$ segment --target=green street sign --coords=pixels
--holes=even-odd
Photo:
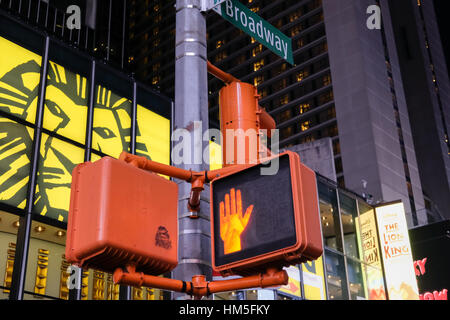
[[[242,30],[259,42],[271,50],[276,54],[286,60],[292,65],[294,65],[292,47],[292,40],[276,28],[246,7],[237,0],[226,0],[219,6],[213,9],[226,20]]]

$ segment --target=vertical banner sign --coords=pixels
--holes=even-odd
[[[242,4],[237,0],[227,0],[213,9],[226,20],[252,37],[257,41],[265,46],[276,54],[284,59],[292,65],[294,65],[292,46],[292,40],[268,22]]]
[[[413,266],[413,260],[407,225],[405,215],[404,207],[402,202],[390,204],[375,208],[381,245],[381,249],[386,280],[388,294],[389,300],[419,300],[419,296],[417,283]]]
[[[366,293],[369,300],[385,300],[386,297],[383,278],[381,270],[382,270],[379,242],[374,212],[375,211],[371,210],[364,213],[361,213],[359,218],[356,218],[357,221],[356,226],[358,237],[361,237],[361,245],[358,241],[358,245],[361,257],[363,257],[365,263],[371,267],[366,267],[365,270],[366,278],[364,278]]]

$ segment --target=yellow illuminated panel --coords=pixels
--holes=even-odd
[[[209,156],[210,170],[214,170],[222,168],[222,153],[221,146],[218,144],[210,140],[209,145]]]
[[[87,115],[87,98],[88,82],[86,78],[74,73],[63,67],[55,63],[50,61],[48,69],[46,95],[43,123],[44,128],[80,143],[84,145],[85,141]]]
[[[72,179],[71,173],[76,165],[84,161],[84,150],[61,140],[52,137],[44,133],[42,136],[40,152],[41,156],[39,164],[35,197],[35,212],[53,219],[60,221],[66,222],[68,213],[70,198],[70,190]]]
[[[33,123],[35,122],[37,103],[37,95],[40,78],[41,57],[38,55],[4,38],[0,37],[0,52],[4,53],[0,61],[0,110],[4,111],[11,114]]]
[[[69,264],[65,258],[65,257],[64,253],[62,256],[60,274],[60,279],[59,298],[61,299],[68,300],[69,298],[69,289],[67,285],[67,281],[70,275],[67,271],[67,269],[69,266]]]
[[[104,273],[99,271],[94,270],[93,279],[93,292],[92,297],[93,295],[93,300],[104,300],[105,298],[105,284]]]
[[[220,202],[220,236],[224,243],[224,254],[228,254],[242,250],[241,249],[241,239],[240,237],[246,228],[253,210],[253,205],[250,205],[243,215],[242,198],[241,191],[232,188],[229,194],[225,194],[225,202]]]
[[[15,252],[16,244],[14,243],[9,243],[8,249],[7,252],[7,259],[6,264],[4,281],[3,286],[9,288],[11,287],[12,279],[13,268],[14,264]],[[11,291],[8,289],[4,289],[3,291],[4,293],[8,293]]]
[[[0,201],[9,205],[23,209],[25,208],[27,191],[30,171],[30,165],[31,153],[34,130],[11,120],[0,116]]]
[[[120,287],[118,284],[114,284],[111,273],[110,275],[109,273],[107,276],[107,300],[118,300],[119,298],[119,293]]]
[[[38,249],[38,261],[37,265],[36,276],[34,292],[40,294],[44,295],[47,286],[48,266],[48,262],[49,250],[43,249]]]
[[[310,261],[303,263],[301,267],[302,269],[305,295],[305,299],[310,300],[327,300],[326,296],[323,265],[323,260],[322,256],[314,261]]]
[[[136,142],[136,155],[144,156],[154,161],[165,164],[170,164],[170,121],[167,119],[139,105],[137,107],[137,119]]]
[[[135,300],[144,300],[144,291],[142,287],[136,288],[137,287],[133,287],[132,295],[132,299]]]
[[[92,144],[92,148],[115,158],[119,158],[121,151],[129,151],[131,135],[131,101],[114,93],[110,90],[104,87],[98,85],[96,88],[96,94],[94,110]]]
[[[147,296],[147,300],[155,300],[155,294],[154,289],[148,288],[146,288]]]
[[[89,270],[85,271],[84,269],[81,276],[81,300],[88,300],[88,292]]]

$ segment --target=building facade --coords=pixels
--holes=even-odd
[[[138,82],[133,78],[45,33],[0,10],[0,46],[2,54],[0,65],[0,218],[2,262],[2,298],[6,297],[30,299],[39,298],[65,298],[69,293],[66,282],[68,265],[64,257],[66,228],[70,197],[71,175],[75,166],[86,161],[95,161],[105,156],[118,157],[123,150],[170,165],[171,100]],[[87,297],[82,288],[81,297]]]

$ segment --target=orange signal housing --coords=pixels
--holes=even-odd
[[[300,162],[299,154],[289,151],[270,158],[274,158],[288,154],[291,171],[291,181],[295,224],[297,240],[295,245],[278,250],[219,266],[215,264],[215,257],[214,214],[213,205],[211,205],[211,227],[212,263],[214,271],[219,272],[221,275],[226,276],[235,274],[245,276],[262,272],[268,268],[281,268],[287,266],[301,263],[319,258],[323,252],[323,245],[321,232],[317,185],[315,172]],[[260,164],[255,164],[222,176],[214,180],[211,184],[211,199],[213,199],[214,182],[232,175],[239,174],[239,172]]]
[[[117,268],[132,264],[140,271],[150,275],[159,275],[172,270],[177,264],[178,231],[177,218],[178,188],[177,184],[153,173],[138,168],[123,161],[105,157],[93,163],[89,162],[78,165],[74,170],[71,191],[71,196],[67,230],[66,258],[68,262],[84,268],[91,268],[112,273]]]
[[[263,151],[260,140],[261,136],[261,129],[268,130],[267,135],[271,137],[271,129],[276,129],[276,124],[272,117],[262,108],[259,105],[259,96],[256,87],[248,83],[238,81],[234,81],[229,83],[221,89],[219,95],[220,103],[220,124],[223,141],[223,162],[225,167],[237,164],[241,164],[256,163],[259,157],[259,153]],[[229,129],[234,134],[230,137],[226,134]],[[226,145],[232,145],[234,149],[228,149]],[[227,141],[232,137],[235,141]],[[245,139],[239,144],[241,138]],[[251,134],[253,129],[254,136]],[[242,159],[237,158],[241,155]],[[228,151],[232,152],[231,156]]]

